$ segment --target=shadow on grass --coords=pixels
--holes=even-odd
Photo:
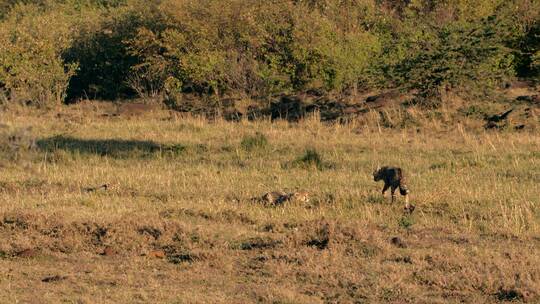
[[[174,156],[181,154],[186,150],[185,146],[179,144],[169,145],[159,144],[152,141],[129,140],[115,139],[81,139],[59,135],[53,137],[37,140],[37,147],[42,151],[53,153],[60,150],[75,154],[87,154],[114,157],[115,158],[124,158],[143,157],[159,155]]]
[[[382,204],[389,203],[388,198],[386,198],[382,195],[379,193],[377,194],[371,194],[367,197],[366,201],[371,204]]]

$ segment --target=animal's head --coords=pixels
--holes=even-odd
[[[378,181],[382,179],[381,168],[379,167],[377,167],[377,169],[373,171],[373,175],[374,181]]]
[[[309,197],[309,193],[305,191],[297,191],[292,193],[292,197],[293,199],[304,203],[308,203],[310,199]]]

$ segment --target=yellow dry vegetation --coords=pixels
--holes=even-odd
[[[33,110],[11,110],[0,115],[0,302],[9,303],[458,303],[490,303],[507,300],[536,302],[540,300],[540,156],[540,134],[532,132],[473,131],[463,126],[389,129],[369,123],[324,124],[311,117],[298,123],[259,121],[234,123],[153,112],[146,117],[102,116],[91,107],[73,106],[56,113]],[[404,216],[401,203],[392,205],[380,196],[381,185],[374,182],[371,173],[379,165],[396,165],[406,169],[415,213]],[[264,205],[250,199],[271,191],[293,192],[299,189],[309,192],[310,202],[289,201],[279,206]],[[241,142],[256,133],[262,144],[246,149]],[[312,151],[324,165],[308,162],[302,166],[296,164],[306,158],[306,151]]]

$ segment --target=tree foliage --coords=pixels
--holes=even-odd
[[[41,7],[33,4],[28,5],[15,5],[9,16],[2,24],[0,28],[0,86],[4,87],[7,91],[10,99],[36,105],[43,106],[50,104],[59,104],[64,100],[69,78],[76,73],[77,63],[68,64],[61,59],[62,51],[71,44],[72,31],[68,22],[64,21],[65,17],[60,11],[43,11]]]
[[[540,69],[539,34],[540,2],[532,0],[415,0],[401,1],[379,0],[197,0],[121,0],[113,1],[91,0],[29,0],[25,1],[5,1],[0,7],[0,86],[12,100],[22,100],[36,104],[52,104],[83,97],[112,99],[137,95],[150,96],[164,93],[175,95],[191,92],[206,95],[239,94],[255,97],[263,97],[278,93],[316,90],[321,92],[346,94],[357,90],[381,87],[397,87],[416,92],[418,102],[436,106],[441,100],[440,95],[449,89],[465,93],[489,91],[503,81],[516,75],[537,79]]]

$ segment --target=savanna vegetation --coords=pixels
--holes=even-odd
[[[540,132],[540,2],[535,0],[271,0],[0,0],[0,303],[449,303],[540,302]],[[415,210],[412,214],[403,211],[403,199],[393,205],[380,194],[382,184],[373,181],[372,171],[379,165],[398,165],[405,170]],[[273,191],[309,193],[310,201],[287,200],[278,206],[262,202],[261,195]]]
[[[280,0],[276,1],[210,0],[191,1],[181,0],[124,0],[112,1],[90,0],[15,0],[2,2],[0,9],[0,82],[4,103],[14,102],[47,106],[85,99],[113,99],[131,97],[155,97],[173,108],[185,103],[185,95],[193,93],[204,99],[203,106],[209,107],[224,97],[237,96],[262,104],[277,94],[309,92],[331,96],[354,96],[359,92],[385,88],[392,88],[414,93],[411,102],[431,106],[438,106],[450,92],[469,98],[485,99],[514,77],[538,80],[540,68],[540,3],[533,0],[483,0],[479,1],[457,0],[434,1],[428,0],[389,1],[381,0]]]
[[[537,303],[540,299],[540,199],[538,192],[540,165],[540,135],[527,132],[481,132],[435,124],[418,132],[415,127],[396,130],[369,123],[326,124],[313,117],[294,123],[283,121],[232,122],[181,117],[162,112],[131,118],[102,116],[92,103],[65,108],[59,113],[6,112],[1,129],[0,230],[0,300],[7,303],[305,303],[491,303],[507,301]],[[379,194],[383,184],[374,183],[371,171],[381,164],[396,164],[406,169],[415,211],[411,215],[403,213],[403,198],[393,205]],[[308,203],[290,201],[281,206],[264,205],[252,199],[273,190],[293,191],[297,189],[309,192],[311,199]],[[369,115],[374,121],[380,118],[375,111]]]

